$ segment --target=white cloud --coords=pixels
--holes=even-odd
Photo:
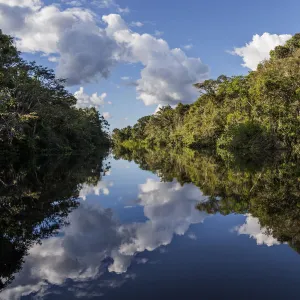
[[[193,48],[193,44],[188,44],[183,46],[184,49],[189,50]]]
[[[47,6],[35,11],[31,10],[27,10],[22,14],[20,13],[23,6],[11,6],[12,3],[0,6],[0,13],[2,17],[0,21],[1,28],[4,28],[4,32],[18,36],[17,45],[20,50],[26,52],[35,52],[40,51],[47,54],[58,52],[57,44],[59,40],[60,31],[63,31],[63,26],[67,29],[72,26],[75,21],[75,16],[72,11],[65,11],[60,13],[59,9],[55,6]],[[22,27],[16,26],[9,26],[18,18],[18,23],[22,23]],[[11,10],[12,14],[6,14],[9,9]],[[8,20],[8,24],[4,23]]]
[[[93,22],[88,22],[90,21],[74,25],[70,30],[65,32],[58,44],[61,57],[59,63],[57,71],[58,77],[67,78],[69,85],[74,85],[80,83],[85,83],[98,81],[100,76],[106,78],[109,76],[111,68],[116,64],[117,47],[114,41],[108,37],[105,32],[101,29]]]
[[[121,80],[126,81],[132,79],[130,77],[126,76],[122,77],[121,76]]]
[[[3,4],[7,5],[11,7],[24,7],[32,9],[37,9],[41,7],[42,3],[40,0],[0,0],[0,4]]]
[[[13,0],[20,6],[13,6],[0,0],[0,26],[5,32],[18,37],[17,44],[21,51],[34,53],[35,52],[57,57],[58,65],[56,72],[59,77],[66,78],[69,85],[74,85],[98,81],[102,77],[107,78],[112,68],[118,63],[133,63],[142,64],[141,78],[136,83],[137,98],[143,101],[146,105],[157,104],[176,104],[180,102],[189,103],[197,99],[197,93],[192,84],[207,78],[208,68],[197,58],[190,58],[180,49],[171,49],[166,41],[155,37],[149,34],[139,34],[131,31],[120,15],[112,14],[102,18],[107,28],[99,27],[98,16],[91,11],[80,7],[74,7],[63,10],[56,5],[40,6],[39,1],[29,0]],[[114,1],[102,1],[102,7],[113,6],[118,8]]]
[[[176,104],[180,102],[188,103],[194,101],[197,96],[197,91],[193,88],[192,84],[198,82],[207,78],[208,68],[203,64],[199,58],[188,58],[181,49],[170,49],[166,41],[154,37],[148,34],[140,34],[130,31],[122,18],[118,15],[103,16],[103,21],[107,23],[106,33],[112,38],[124,49],[121,53],[120,60],[132,63],[140,63],[145,66],[141,73],[141,79],[137,80],[137,87],[138,99],[141,99],[146,105],[157,104]]]
[[[249,214],[247,214],[246,223],[242,225],[235,228],[239,235],[248,235],[252,238],[256,240],[257,244],[258,245],[262,245],[264,244],[268,246],[278,245],[281,243],[276,239],[272,236],[273,235],[268,234],[266,228],[262,228],[260,224],[259,219],[254,217]]]
[[[112,102],[110,101],[106,102],[110,105],[112,105]]]
[[[55,63],[59,61],[59,59],[57,57],[53,56],[49,56],[48,59],[50,62],[55,62]]]
[[[68,84],[73,85],[97,80],[100,76],[107,77],[116,60],[114,57],[117,46],[113,40],[107,37],[106,32],[102,29],[98,27],[96,17],[91,11],[81,8],[71,8],[63,10],[54,5],[44,6],[36,10],[20,7],[11,6],[9,1],[9,4],[0,4],[0,27],[4,32],[12,35],[18,37],[17,44],[19,50],[26,52],[41,52],[44,54],[59,54],[59,62],[57,70],[57,76],[68,79]]]
[[[107,120],[112,118],[112,115],[108,112],[103,112],[103,116],[105,120],[106,119]]]
[[[107,94],[105,93],[103,93],[100,95],[97,93],[92,94],[91,96],[85,93],[83,87],[80,87],[79,91],[75,91],[74,95],[77,99],[76,107],[79,108],[87,108],[94,107],[99,108],[99,107],[104,105],[104,100],[107,96]]]
[[[138,22],[131,22],[131,26],[134,27],[141,27],[145,25],[141,22],[137,21]]]
[[[243,47],[238,48],[234,48],[234,50],[229,53],[242,57],[244,63],[241,65],[252,70],[256,70],[258,64],[264,60],[269,59],[269,52],[279,45],[284,45],[286,41],[290,39],[293,35],[286,34],[280,35],[267,33],[261,34],[261,36],[257,34],[253,36],[252,40]]]

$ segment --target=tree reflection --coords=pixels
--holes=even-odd
[[[86,157],[79,156],[73,157],[51,157],[12,159],[0,161],[0,255],[1,259],[0,264],[0,289],[2,289],[10,283],[14,278],[14,274],[20,270],[29,249],[34,243],[39,243],[43,239],[56,234],[61,227],[68,224],[67,217],[69,213],[79,206],[78,198],[80,189],[82,184],[86,183],[90,185],[97,184],[103,170],[103,158],[107,155],[104,153],[99,154]]]
[[[144,169],[158,173],[163,181],[170,181],[175,178],[182,184],[191,183],[199,187],[204,195],[209,196],[209,200],[198,204],[197,208],[210,214],[220,213],[224,215],[233,214],[249,214],[259,219],[260,226],[266,229],[267,234],[271,235],[280,242],[286,242],[300,254],[300,168],[299,159],[287,153],[274,153],[259,157],[251,158],[243,153],[243,157],[226,153],[200,153],[195,151],[183,149],[181,153],[167,149],[151,150],[147,149],[131,151],[119,148],[114,150],[116,158],[123,158],[135,161]]]

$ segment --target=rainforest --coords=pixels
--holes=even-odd
[[[64,80],[56,78],[54,72],[33,62],[28,62],[22,59],[11,37],[0,32],[0,133],[1,151],[9,154],[14,153],[18,154],[33,153],[41,154],[60,153],[90,152],[100,148],[109,147],[108,123],[95,108],[78,109],[75,107],[77,99],[64,88]]]
[[[296,34],[282,46],[278,46],[270,52],[270,59],[262,62],[257,66],[257,70],[249,72],[247,76],[235,76],[229,77],[222,75],[215,79],[207,80],[200,83],[195,83],[195,88],[199,89],[200,97],[191,105],[180,104],[175,107],[167,106],[161,107],[157,113],[139,119],[135,125],[113,130],[113,140],[115,147],[138,148],[155,148],[160,147],[204,149],[208,148],[217,150],[220,154],[224,151],[246,153],[253,155],[268,151],[283,150],[299,153],[300,113],[300,34]]]

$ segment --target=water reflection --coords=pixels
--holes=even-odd
[[[85,165],[82,164],[82,157],[70,157],[26,158],[26,160],[14,159],[7,161],[1,161],[0,175],[1,180],[0,187],[0,247],[1,251],[0,274],[0,287],[1,289],[8,285],[14,278],[14,274],[21,270],[25,257],[32,246],[57,233],[60,228],[68,224],[67,219],[69,213],[78,207],[79,203],[77,199],[81,188],[81,183],[92,184],[99,181],[102,167],[102,161],[103,155],[100,154],[95,157],[91,157],[85,158]]]
[[[8,299],[19,299],[21,294],[37,292],[40,297],[47,294],[49,289],[56,285],[62,286],[66,284],[66,278],[73,287],[89,281],[98,279],[103,291],[107,282],[105,272],[120,274],[124,275],[113,282],[109,281],[109,287],[117,287],[126,280],[133,279],[135,275],[126,273],[133,260],[139,264],[146,264],[148,259],[140,257],[135,259],[136,254],[146,251],[152,251],[162,246],[166,246],[171,243],[174,235],[184,235],[192,224],[203,222],[207,214],[196,210],[195,205],[204,198],[198,188],[190,184],[183,186],[176,182],[160,182],[148,178],[147,181],[139,187],[139,193],[135,204],[143,207],[144,214],[147,218],[146,223],[134,222],[127,224],[122,224],[118,222],[111,209],[103,209],[100,204],[91,204],[84,202],[69,215],[69,226],[63,228],[58,236],[52,237],[44,241],[41,245],[35,244],[30,250],[23,269],[14,282],[3,294]],[[102,186],[108,184],[103,181]]]
[[[79,198],[86,200],[87,196],[94,195],[99,196],[102,194],[107,195],[110,193],[109,188],[113,186],[113,182],[111,181],[108,182],[104,181],[99,181],[96,185],[84,183],[81,187],[80,193],[79,194]]]
[[[38,292],[38,295],[42,297],[52,285],[57,285],[61,286],[66,284],[66,280],[72,281],[76,283],[85,282],[99,277],[104,270],[104,266],[106,265],[105,258],[111,255],[121,242],[121,236],[117,230],[119,226],[112,216],[112,212],[108,210],[104,210],[95,205],[93,206],[83,203],[69,216],[70,226],[64,228],[58,236],[47,239],[40,245],[36,244],[30,250],[23,269],[11,286],[7,289],[3,295],[8,299],[19,299],[20,295],[27,291],[30,292]]]
[[[144,213],[148,220],[144,223],[134,223],[128,226],[123,226],[130,234],[128,241],[122,244],[119,249],[119,252],[124,255],[131,256],[138,252],[142,252],[146,250],[152,251],[161,246],[165,246],[171,243],[174,234],[180,235],[184,235],[192,224],[203,222],[207,214],[203,212],[196,211],[195,208],[198,202],[204,199],[199,189],[193,185],[189,184],[182,186],[177,182],[159,182],[148,178],[145,184],[140,185],[140,192],[138,198],[138,204],[143,207]],[[120,268],[113,271],[120,272]]]
[[[163,268],[156,267],[167,279],[172,278],[175,268],[182,269],[183,274],[193,272],[200,278],[206,272],[209,278],[215,278],[215,272],[228,273],[228,264],[236,271],[232,273],[238,278],[242,275],[234,267],[241,265],[253,272],[253,264],[249,267],[238,250],[248,237],[249,256],[253,259],[262,252],[255,252],[250,245],[257,244],[259,249],[273,249],[284,243],[299,251],[299,222],[300,218],[299,169],[295,159],[281,155],[272,161],[242,165],[230,157],[203,154],[191,151],[180,153],[159,151],[127,152],[123,149],[115,156],[135,161],[142,168],[153,173],[137,170],[139,181],[128,178],[129,164],[124,163],[122,176],[118,177],[120,170],[112,168],[112,173],[103,166],[103,156],[88,160],[80,158],[75,159],[32,161],[27,164],[4,164],[1,173],[1,215],[0,222],[2,254],[1,271],[2,287],[6,287],[0,294],[1,299],[39,298],[52,299],[96,298],[108,295],[110,291],[122,290],[123,285],[138,282],[140,276],[144,276],[175,242],[175,250],[186,248],[180,263],[172,260],[173,272]],[[122,209],[114,205],[127,194],[132,196],[130,203],[122,201]],[[204,254],[203,261],[210,261],[209,266],[203,265],[195,271],[194,266]],[[188,274],[181,283],[195,285]],[[206,223],[213,224],[217,232],[213,235],[210,227],[205,227]],[[103,205],[102,199],[109,199],[111,205]],[[223,228],[219,222],[221,215],[223,223],[230,222]],[[190,243],[194,243],[198,248],[192,252]],[[170,260],[172,255],[168,253],[165,257],[166,261]],[[121,214],[129,216],[124,223]],[[217,249],[227,254],[216,254]],[[110,299],[121,299],[117,294]],[[153,276],[160,278],[160,274],[156,272]],[[126,179],[126,185],[119,185]],[[204,226],[206,230],[198,232]],[[274,264],[276,270],[281,268]],[[163,288],[162,280],[159,289]]]
[[[239,234],[247,233],[251,236],[256,238],[259,244],[273,244],[286,242],[297,251],[300,251],[300,166],[298,157],[293,157],[288,153],[276,153],[269,156],[251,158],[244,156],[243,158],[226,153],[213,154],[201,153],[190,150],[185,150],[179,153],[175,151],[157,151],[149,150],[129,151],[122,148],[114,150],[116,157],[120,157],[135,161],[141,168],[155,172],[165,181],[169,181],[175,178],[182,184],[191,183],[199,187],[203,194],[209,197],[207,201],[202,201],[197,206],[199,210],[212,214],[220,213],[224,215],[237,214],[249,214],[246,224],[238,229]],[[256,231],[251,234],[251,230]]]
[[[270,246],[279,245],[280,243],[277,239],[272,236],[268,231],[266,227],[262,227],[260,224],[259,219],[254,217],[250,214],[246,214],[247,218],[246,219],[245,224],[236,227],[235,230],[239,235],[249,235],[249,237],[255,239],[257,243],[257,245],[266,245],[270,247]]]

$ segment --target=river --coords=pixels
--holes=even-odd
[[[0,299],[201,299],[300,299],[300,266],[299,245],[300,219],[299,174],[286,161],[252,168],[227,168],[219,162],[208,157],[192,156],[170,161],[161,161],[153,157],[126,160],[122,155],[115,157],[111,154],[96,167],[86,161],[80,161],[75,169],[70,168],[74,161],[55,166],[48,163],[36,164],[33,168],[10,166],[2,171],[2,190],[1,251],[2,261],[0,271],[3,289],[0,293]],[[286,167],[291,175],[285,176]]]

